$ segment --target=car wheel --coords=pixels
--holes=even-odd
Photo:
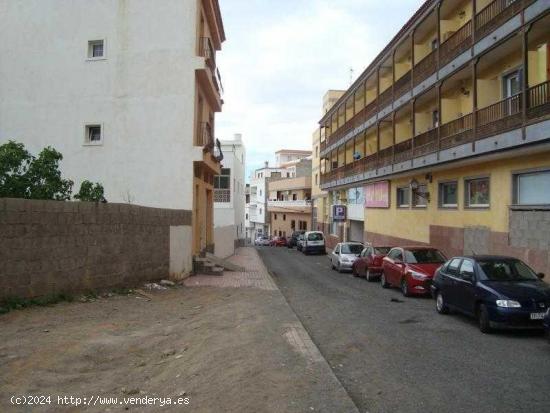
[[[481,304],[479,307],[478,312],[478,318],[479,328],[482,333],[488,334],[492,332],[492,330],[490,324],[489,314],[487,309],[485,305]]]
[[[436,309],[439,314],[449,314],[449,309],[447,305],[441,292],[438,292],[436,296]]]
[[[401,281],[401,291],[403,295],[403,296],[408,297],[410,296],[409,287],[407,281],[405,277],[403,277]]]
[[[380,279],[381,284],[382,288],[389,288],[390,286],[390,285],[387,281],[384,272],[382,272]]]
[[[371,273],[369,268],[367,268],[366,271],[366,273],[365,277],[368,282],[369,282],[373,281],[373,277]]]

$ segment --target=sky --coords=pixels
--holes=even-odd
[[[224,140],[232,138],[235,133],[242,133],[247,153],[246,178],[254,170],[263,166],[265,160],[274,166],[274,152],[280,149],[312,149],[312,133],[317,129],[321,113],[322,97],[328,89],[347,89],[397,33],[424,1],[421,0],[219,0],[227,39],[217,57],[224,90],[224,104],[222,113],[216,116],[216,137]]]

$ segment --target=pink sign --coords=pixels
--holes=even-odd
[[[383,181],[379,182],[365,186],[365,208],[389,208],[390,204],[390,185],[389,181]]]

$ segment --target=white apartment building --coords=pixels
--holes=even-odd
[[[52,146],[64,155],[61,167],[63,176],[74,180],[76,192],[84,178],[101,183],[108,201],[193,211],[192,228],[184,227],[180,235],[191,248],[186,255],[185,270],[190,269],[192,255],[206,249],[213,249],[213,176],[221,172],[214,134],[214,114],[222,110],[221,83],[215,57],[225,39],[225,35],[218,0],[185,0],[126,1],[112,0],[80,1],[52,0],[0,0],[0,37],[6,39],[0,46],[0,145],[11,139],[23,143],[34,155],[46,146]]]
[[[246,151],[241,134],[235,134],[233,140],[221,140],[220,144],[224,157],[222,163],[221,174],[214,177],[214,226],[215,254],[221,257],[226,257],[233,254],[236,245],[244,245],[246,231],[245,222],[245,175]]]

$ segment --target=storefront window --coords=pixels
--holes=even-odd
[[[514,202],[518,205],[550,205],[550,191],[542,189],[544,188],[550,188],[550,169],[549,171],[545,171],[521,174],[515,175],[516,195]]]
[[[458,205],[458,182],[446,182],[439,184],[439,206],[442,208],[456,208]]]
[[[466,206],[472,208],[488,208],[490,205],[490,183],[489,178],[477,178],[477,179],[466,180]]]

